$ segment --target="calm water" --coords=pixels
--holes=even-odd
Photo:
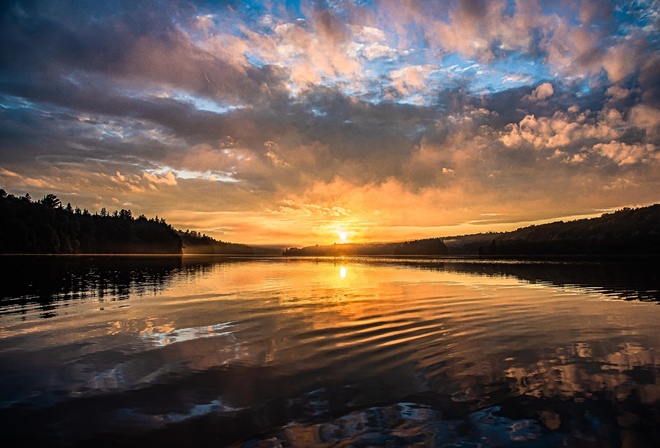
[[[6,447],[30,442],[50,446],[412,446],[660,446],[660,305],[660,282],[653,263],[579,262],[575,263],[413,259],[259,259],[3,257],[0,315],[0,442]]]

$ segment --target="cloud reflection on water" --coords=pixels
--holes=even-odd
[[[224,418],[239,431],[268,431],[290,422],[332,418],[379,403],[394,403],[413,397],[429,406],[473,412],[512,398],[590,400],[597,396],[619,404],[631,400],[648,407],[658,402],[659,365],[653,353],[660,344],[656,303],[613,301],[595,286],[602,280],[589,278],[592,267],[583,268],[585,287],[576,287],[561,277],[553,284],[553,273],[565,274],[564,268],[542,263],[529,268],[516,264],[461,263],[437,261],[270,259],[245,261],[193,262],[183,260],[158,269],[156,294],[145,294],[133,281],[157,270],[145,259],[142,265],[113,266],[109,278],[128,279],[129,296],[119,307],[108,307],[92,294],[73,300],[52,299],[56,316],[44,320],[24,307],[23,320],[15,310],[1,315],[0,362],[10,367],[3,374],[6,384],[17,385],[3,392],[2,403],[12,411],[17,404],[30,404],[35,413],[23,416],[53,426],[48,417],[62,407],[75,407],[79,397],[91,400],[85,416],[101,431],[119,431],[118,425],[139,430],[201,418]],[[76,269],[69,269],[69,278],[77,277]],[[540,275],[540,281],[529,280],[531,275]],[[633,288],[636,277],[624,288]]]

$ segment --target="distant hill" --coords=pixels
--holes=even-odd
[[[494,239],[504,234],[501,232],[490,232],[485,233],[448,237],[443,240],[447,248],[450,255],[478,255],[483,252],[483,247],[488,247]]]
[[[177,232],[182,241],[183,247],[182,249],[184,254],[215,255],[281,255],[282,251],[277,249],[258,247],[242,244],[219,241],[195,231],[187,231],[184,232],[180,231]]]
[[[581,255],[634,254],[660,254],[660,203],[652,206],[634,209],[627,208],[595,218],[578,220],[567,222],[562,221],[546,224],[526,227],[496,236],[489,244],[482,246],[482,255]]]
[[[394,256],[417,255],[446,255],[448,251],[441,238],[434,238],[398,243],[380,243],[319,245],[300,248],[293,248],[287,249],[284,253],[285,256]]]
[[[547,224],[524,227],[511,232],[481,234],[453,237],[444,239],[451,255],[526,256],[595,255],[660,254],[660,203],[651,206],[633,209],[627,208],[595,218],[577,220],[566,222],[560,221]]]
[[[110,213],[103,209],[98,213],[91,213],[85,209],[73,208],[70,204],[64,205],[54,194],[49,194],[34,202],[29,195],[17,197],[0,188],[0,253],[9,254],[230,254],[242,255],[263,254],[281,254],[279,250],[222,242],[196,232],[178,231],[158,217],[149,219],[142,215],[135,218],[130,210],[124,209]]]

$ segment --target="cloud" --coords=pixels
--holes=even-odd
[[[39,189],[54,188],[53,184],[43,179],[39,179],[26,176],[17,173],[0,167],[0,178],[2,178],[3,184],[8,187],[19,188],[23,188],[30,187]]]
[[[647,162],[653,159],[660,160],[660,155],[656,150],[655,146],[651,144],[628,144],[615,141],[606,144],[600,143],[593,146],[592,152],[596,153],[613,160],[620,166],[636,164]]]
[[[606,95],[609,95],[613,101],[618,101],[623,100],[629,97],[633,92],[631,89],[626,89],[616,85],[609,87],[606,91]]]
[[[355,237],[375,241],[390,240],[393,236],[387,236],[388,230],[395,226],[401,228],[397,238],[404,238],[426,227],[425,233],[437,231],[438,227],[460,223],[461,219],[460,214],[450,208],[465,198],[460,189],[448,189],[444,190],[428,189],[413,192],[396,179],[391,178],[381,183],[371,183],[363,185],[357,185],[336,176],[331,182],[316,182],[301,194],[289,196],[286,205],[294,210],[302,210],[310,214],[309,221],[314,222],[314,226],[326,230],[329,235],[340,221]],[[382,230],[370,225],[374,217],[384,225]]]
[[[657,150],[660,140],[660,59],[653,26],[657,12],[650,3],[629,4],[586,0],[576,3],[461,1],[431,2],[382,0],[378,2],[301,2],[221,3],[196,2],[82,3],[74,7],[67,3],[16,1],[4,7],[0,39],[0,177],[4,188],[29,189],[34,196],[52,192],[90,209],[130,203],[135,212],[170,217],[181,225],[202,227],[235,238],[242,230],[259,239],[270,233],[294,240],[294,234],[320,236],[320,228],[340,218],[363,226],[364,238],[448,234],[450,226],[479,221],[484,213],[498,213],[511,223],[658,200],[654,181],[660,172]],[[565,203],[566,189],[580,196]]]
[[[630,111],[630,116],[629,120],[630,124],[644,130],[649,139],[657,140],[660,136],[660,109],[643,104],[640,104],[633,107]]]
[[[598,0],[584,0],[580,2],[579,9],[579,19],[582,24],[589,25],[596,24],[601,26],[605,23],[606,25],[613,21],[614,5],[609,2]]]
[[[425,86],[427,85],[429,74],[436,68],[430,64],[425,66],[410,66],[395,70],[393,70],[390,74],[393,80],[393,86],[404,95],[408,94],[410,90],[425,90]]]
[[[397,55],[397,51],[396,50],[385,44],[378,42],[372,42],[367,45],[361,48],[361,52],[366,59],[371,60],[379,58],[391,58]]]
[[[278,155],[277,144],[269,141],[265,143],[266,148],[268,149],[265,155],[271,162],[274,166],[279,167],[290,167],[291,165],[283,159],[281,155]]]
[[[352,32],[348,25],[330,11],[322,9],[310,13],[311,17],[309,21],[276,23],[268,35],[245,30],[247,41],[235,38],[229,39],[240,46],[240,51],[258,58],[270,64],[281,67],[288,73],[289,88],[296,92],[307,89],[309,85],[318,85],[326,78],[345,77],[352,80],[360,78],[361,66],[358,60],[352,56],[354,49]]]
[[[176,175],[171,171],[168,170],[161,174],[145,172],[143,172],[143,178],[149,182],[154,185],[160,185],[173,186],[177,185]]]
[[[609,48],[602,61],[603,67],[607,73],[609,78],[612,82],[617,82],[621,81],[633,73],[638,69],[637,64],[638,59],[636,55],[640,53],[637,51],[627,43],[625,43]]]
[[[500,141],[507,147],[518,147],[530,143],[536,150],[558,148],[580,145],[587,141],[609,141],[621,137],[622,133],[621,127],[622,123],[620,114],[616,111],[611,111],[607,114],[595,116],[586,112],[580,113],[568,113],[560,111],[554,113],[552,117],[541,117],[537,118],[533,115],[527,115],[518,123],[509,123],[501,134]]]
[[[544,100],[550,97],[554,94],[554,90],[552,84],[548,82],[540,84],[537,88],[533,90],[531,94],[524,97],[524,99],[535,100]]]

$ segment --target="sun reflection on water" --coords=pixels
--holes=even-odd
[[[127,305],[99,310],[95,297],[49,303],[61,313],[53,318],[29,321],[9,320],[0,308],[0,362],[3,385],[21,377],[20,387],[2,392],[6,404],[20,403],[27,419],[43,419],[39,426],[79,428],[74,420],[45,421],[54,413],[29,410],[47,395],[62,406],[88,416],[98,434],[118,431],[126,421],[107,418],[107,414],[129,412],[136,430],[148,431],[166,421],[171,425],[191,418],[240,425],[245,415],[261,415],[263,403],[273,403],[273,410],[305,424],[326,417],[331,426],[334,413],[366,408],[370,414],[377,403],[398,403],[407,397],[422,396],[462,411],[516,399],[554,400],[551,405],[526,409],[551,429],[569,427],[572,412],[558,412],[555,403],[575,404],[581,413],[591,396],[608,400],[612,415],[603,421],[617,422],[621,409],[639,405],[639,415],[629,411],[624,415],[638,427],[660,400],[657,319],[657,304],[607,300],[598,292],[566,285],[562,276],[555,283],[516,271],[511,276],[490,265],[464,265],[416,260],[357,259],[348,258],[223,261],[169,270],[155,297],[145,295],[130,286]],[[423,428],[446,428],[430,417],[431,426],[420,416]],[[284,433],[303,437],[311,426],[303,426],[298,433],[287,428]],[[144,396],[158,397],[147,411],[144,405]],[[135,268],[127,266],[125,278],[136,278]],[[246,426],[240,436],[249,436],[252,427]],[[126,400],[110,399],[125,391]],[[45,391],[41,397],[30,395],[33,390]],[[556,267],[545,264],[542,274]],[[88,286],[97,292],[99,281]],[[35,302],[36,314],[44,310]]]

